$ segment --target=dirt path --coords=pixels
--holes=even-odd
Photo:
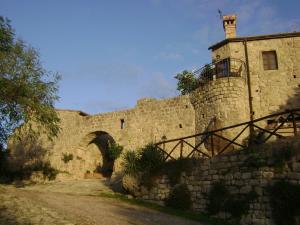
[[[68,188],[73,191],[77,188],[69,184],[65,185],[61,183],[54,185],[42,185],[25,188],[17,188],[10,186],[0,186],[0,224],[10,225],[15,224],[30,224],[69,225],[73,224],[84,225],[130,225],[157,225],[161,224],[184,225],[195,225],[199,223],[182,219],[177,217],[165,214],[139,206],[135,206],[116,200],[93,196],[82,195],[79,191],[71,194],[67,192]],[[96,192],[100,187],[91,182],[85,185],[77,183],[78,188],[84,186],[90,191]],[[56,192],[59,188],[60,192]]]

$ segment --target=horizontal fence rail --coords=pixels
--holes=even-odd
[[[266,116],[250,121],[222,128],[204,132],[193,135],[162,141],[155,144],[156,148],[162,151],[165,156],[165,160],[180,158],[198,157],[203,158],[208,158],[237,150],[242,150],[246,148],[251,144],[261,144],[265,143],[271,139],[273,140],[279,138],[285,138],[289,136],[296,136],[300,127],[300,108],[288,110]],[[250,128],[254,129],[254,134],[250,138]]]

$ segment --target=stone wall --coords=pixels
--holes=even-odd
[[[247,86],[245,76],[243,77],[236,77],[220,78],[205,84],[191,94],[191,101],[195,109],[195,119],[196,133],[200,133],[206,131],[214,130],[244,122],[249,120],[249,110]],[[235,137],[241,128],[237,128],[219,134],[229,138]],[[246,133],[236,141],[241,141],[248,134]],[[209,149],[205,150],[209,152]]]
[[[200,160],[190,174],[182,173],[179,184],[186,184],[191,193],[192,205],[192,211],[201,212],[205,213],[208,202],[208,194],[213,184],[219,182],[223,182],[231,194],[235,194],[246,195],[254,190],[257,195],[254,201],[250,202],[250,209],[247,215],[243,217],[241,221],[243,225],[272,225],[272,220],[271,209],[269,203],[269,196],[266,187],[283,178],[292,183],[296,184],[300,184],[300,153],[289,161],[282,170],[274,166],[264,166],[259,168],[251,167],[248,159],[253,156],[250,152],[239,151],[239,152],[214,157],[213,159]],[[151,200],[163,204],[168,197],[172,187],[166,174],[157,177],[154,183],[154,187],[149,190],[148,188],[134,183],[135,181],[126,182],[131,178],[126,176],[124,180],[125,187],[129,188],[132,194],[138,198],[146,200]],[[265,151],[269,159],[268,163],[273,162],[270,156],[272,151]],[[224,218],[224,214],[219,214],[217,217]],[[295,139],[297,144],[299,147],[299,140]]]
[[[142,99],[138,101],[136,107],[132,109],[107,113],[92,115],[87,115],[79,111],[67,110],[57,110],[61,121],[61,132],[52,144],[45,138],[41,137],[41,140],[36,144],[48,151],[44,160],[49,160],[52,166],[62,172],[59,176],[67,176],[71,178],[83,178],[87,171],[91,173],[98,167],[103,165],[103,145],[95,143],[95,140],[111,139],[124,147],[124,151],[131,150],[135,150],[149,143],[153,143],[159,141],[164,137],[168,139],[176,138],[182,136],[191,135],[195,133],[195,112],[190,100],[189,96],[182,96],[164,100],[148,99]],[[24,152],[23,145],[16,148],[16,144],[10,146],[16,161],[20,151]],[[73,159],[67,162],[63,162],[63,155],[72,154]],[[114,169],[120,171],[120,160],[115,162]],[[121,127],[121,121],[123,121],[123,127]]]

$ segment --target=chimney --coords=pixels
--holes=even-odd
[[[235,38],[236,36],[236,15],[232,14],[234,15],[227,15],[223,16],[223,26],[225,33],[225,37],[226,39],[231,38]]]

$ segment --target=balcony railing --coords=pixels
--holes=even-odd
[[[241,77],[245,78],[246,76],[245,71],[246,73],[245,67],[246,69],[245,64],[242,60],[238,59],[231,58],[228,58],[208,64],[201,68],[193,71],[194,75],[198,78],[200,83],[205,83],[209,81],[214,80],[221,78],[228,77]]]

